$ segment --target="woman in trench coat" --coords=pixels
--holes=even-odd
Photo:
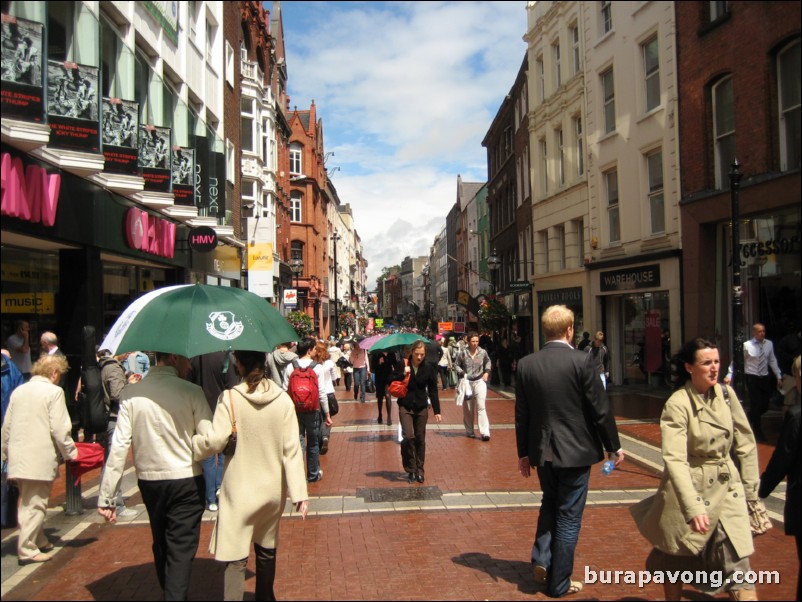
[[[753,585],[726,583],[735,571],[750,571],[749,557],[754,551],[747,508],[748,502],[756,502],[759,482],[756,443],[748,421],[734,391],[726,385],[716,384],[721,370],[719,353],[714,343],[705,339],[697,338],[687,342],[679,354],[684,366],[686,382],[667,399],[661,418],[662,451],[665,467],[661,483],[655,496],[633,507],[632,512],[640,531],[655,548],[647,560],[647,570],[675,571],[721,571],[721,583],[693,583],[696,588],[709,592],[728,591],[732,600],[758,600]],[[681,600],[682,582],[664,584],[666,600]],[[738,459],[740,471],[732,460],[731,450]]]

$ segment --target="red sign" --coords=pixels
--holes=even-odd
[[[50,174],[43,168],[34,164],[24,165],[21,158],[12,156],[8,153],[3,153],[0,163],[0,168],[2,183],[2,215],[16,218],[34,223],[41,223],[46,226],[53,226],[55,222],[59,197],[61,174]]]
[[[130,208],[126,215],[126,236],[129,247],[151,254],[173,259],[175,247],[176,226],[172,223],[136,208]]]

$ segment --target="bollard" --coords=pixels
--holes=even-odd
[[[75,484],[75,478],[71,469],[71,464],[67,461],[65,470],[66,486],[66,492],[65,515],[72,516],[83,514],[84,511],[82,501],[81,483]]]

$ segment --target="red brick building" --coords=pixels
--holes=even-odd
[[[769,338],[777,340],[800,325],[800,11],[798,2],[676,2],[681,182],[681,212],[683,257],[684,339],[700,335],[715,336],[722,342],[723,356],[729,358],[731,311],[731,257],[730,244],[731,200],[729,170],[736,156],[743,174],[739,196],[743,302],[743,321],[747,339],[754,321],[765,322]]]

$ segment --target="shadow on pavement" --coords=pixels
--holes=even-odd
[[[407,481],[406,473],[404,473],[397,471],[375,471],[366,473],[366,477],[373,477],[382,478],[387,481],[396,482]]]
[[[485,553],[468,552],[451,558],[453,563],[464,567],[484,572],[496,582],[502,580],[515,585],[520,592],[531,595],[545,591],[545,588],[536,584],[531,575],[531,564],[525,561],[496,559]]]

